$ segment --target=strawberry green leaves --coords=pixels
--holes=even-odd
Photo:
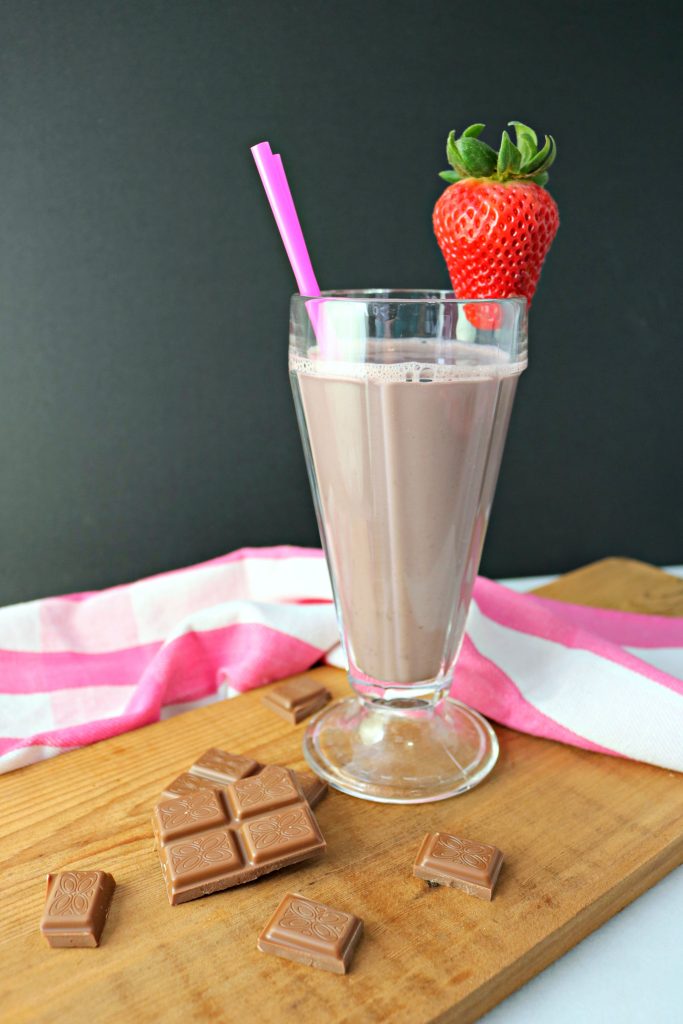
[[[537,150],[537,138],[536,133],[532,129],[518,121],[510,121],[507,126],[514,128],[516,141],[517,146],[521,154],[522,164],[533,157]]]
[[[515,139],[514,143],[508,131],[503,131],[499,151],[494,150],[479,138],[485,128],[484,124],[474,124],[465,129],[459,138],[453,130],[449,133],[446,149],[447,157],[452,169],[440,173],[441,178],[451,184],[467,178],[485,178],[499,181],[528,180],[544,187],[548,179],[547,171],[555,160],[556,146],[553,136],[545,136],[544,144],[539,151],[537,135],[532,129],[518,121],[510,121],[509,125],[514,131]]]
[[[556,145],[554,139],[550,136],[546,136],[544,145],[541,150],[534,154],[523,166],[522,171],[528,174],[538,174],[545,171],[551,166],[555,159],[556,155]]]
[[[513,144],[507,131],[503,131],[502,135],[501,144],[498,154],[497,161],[497,173],[501,180],[505,180],[510,174],[514,174],[520,170],[522,159],[520,150]]]
[[[469,176],[468,171],[463,163],[461,155],[456,142],[455,132],[451,131],[448,136],[446,148],[447,158],[454,170],[462,178]]]
[[[463,137],[469,137],[478,138],[486,126],[483,124],[474,124],[470,126],[462,133]]]
[[[461,175],[454,171],[443,171],[439,173],[439,177],[450,184],[454,184],[461,180],[466,175]]]
[[[497,159],[497,153],[486,144],[472,137],[462,137],[456,145],[466,168],[470,176],[479,177],[489,176],[495,170]]]
[[[497,156],[496,152],[476,137],[483,130],[484,125],[471,125],[460,138],[456,139],[454,130],[449,134],[447,142],[447,157],[452,167],[461,178],[472,177],[487,177],[495,171]]]

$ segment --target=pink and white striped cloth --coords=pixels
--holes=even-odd
[[[205,563],[102,591],[39,600],[0,609],[0,773],[130,730],[199,705],[223,699],[308,668],[323,659],[334,665],[342,662],[326,564],[320,551],[289,547],[241,550]],[[683,620],[585,608],[516,593],[479,577],[452,693],[494,720],[515,729],[608,754],[620,755],[683,772],[683,681],[652,665],[683,646]]]

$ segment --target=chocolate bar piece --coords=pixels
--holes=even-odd
[[[341,974],[345,974],[362,935],[363,921],[357,917],[296,894],[288,893],[283,899],[257,939],[257,946],[260,951],[273,954],[295,962]]]
[[[220,790],[209,788],[159,802],[153,812],[153,826],[169,901],[173,905],[253,880],[262,875],[323,853],[327,847],[315,818],[293,773],[285,768],[267,766],[257,775],[239,780]]]
[[[255,773],[261,767],[259,763],[253,759],[243,755],[237,755],[215,748],[209,748],[189,769],[189,774],[224,786]]]
[[[311,808],[315,808],[322,799],[327,793],[329,788],[328,783],[314,774],[309,772],[293,772],[300,785],[304,796]]]
[[[163,797],[171,798],[186,795],[201,789],[211,788],[221,790],[231,783],[245,777],[251,777],[264,769],[265,765],[243,755],[237,755],[212,747],[192,765],[188,771],[183,773],[171,782],[162,793]],[[294,773],[310,806],[314,808],[327,793],[328,784],[311,773],[307,772]]]
[[[331,693],[312,676],[303,675],[292,679],[275,687],[262,697],[262,703],[294,725],[324,706],[331,698]]]
[[[503,854],[497,847],[472,841],[444,833],[428,833],[423,840],[413,868],[414,875],[427,881],[431,884],[446,885],[483,899],[490,900],[503,862]]]
[[[171,782],[162,793],[163,797],[171,799],[175,797],[185,796],[191,793],[209,788],[219,790],[222,788],[219,784],[211,782],[188,772],[184,772]]]
[[[47,875],[46,907],[40,925],[41,931],[51,947],[97,947],[108,915],[116,883],[111,874],[99,871],[68,871]]]

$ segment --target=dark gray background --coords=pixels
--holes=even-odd
[[[531,366],[520,387],[482,569],[493,576],[565,570],[600,556],[619,553],[662,563],[683,562],[680,471],[682,346],[679,251],[681,168],[679,48],[682,28],[678,3],[403,2],[268,2],[4,0],[0,13],[0,603],[69,590],[95,588],[207,558],[242,545],[318,542],[286,372],[287,313],[293,282],[249,153],[249,146],[267,137],[283,154],[320,281],[325,287],[448,287],[447,273],[430,228],[447,131],[481,119],[496,137],[508,119],[518,118],[558,139],[559,159],[550,179],[563,221],[531,313]]]

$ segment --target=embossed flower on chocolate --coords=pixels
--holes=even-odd
[[[164,827],[169,829],[178,827],[193,822],[214,817],[220,810],[214,791],[201,790],[187,797],[175,799],[166,804],[159,807]]]
[[[348,915],[331,909],[319,904],[313,904],[300,899],[291,901],[279,923],[280,927],[305,935],[317,937],[324,940],[335,940],[340,938],[346,926],[349,919]]]
[[[49,911],[51,915],[72,916],[82,916],[87,912],[98,877],[96,872],[86,872],[82,873],[66,872],[61,875]]]
[[[490,860],[491,850],[483,845],[465,841],[453,836],[440,835],[432,851],[432,855],[456,863],[460,863],[472,867],[486,867]]]
[[[256,849],[260,850],[289,839],[301,837],[311,834],[310,824],[306,819],[302,810],[296,810],[286,812],[261,819],[250,824],[248,828]]]
[[[288,773],[283,769],[267,769],[258,776],[237,782],[234,787],[242,807],[246,808],[283,797],[293,796],[297,795],[293,787]]]
[[[234,854],[230,844],[229,832],[215,832],[202,838],[181,843],[174,847],[171,851],[171,856],[174,870],[178,875],[193,871],[200,867],[211,864],[228,862],[234,858]]]

